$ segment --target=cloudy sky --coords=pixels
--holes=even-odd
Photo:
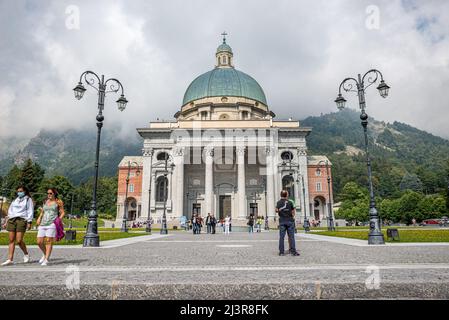
[[[88,1],[0,0],[0,137],[19,136],[34,136],[40,129],[83,128],[95,130],[96,92],[90,87],[81,101],[75,100],[72,90],[84,70],[92,70],[107,77],[116,77],[123,83],[129,104],[124,112],[118,111],[115,102],[117,96],[109,94],[106,101],[105,126],[122,126],[124,135],[158,118],[168,120],[179,110],[185,90],[194,77],[213,68],[215,60],[214,53],[221,40],[222,31],[228,32],[228,43],[233,49],[236,68],[253,76],[263,86],[270,108],[281,118],[302,118],[336,110],[334,102],[339,84],[343,78],[363,73],[372,68],[381,70],[392,90],[387,100],[380,98],[374,86],[367,90],[367,113],[380,120],[404,122],[449,139],[449,1],[442,0],[362,1],[358,0],[308,1],[216,0],[182,0],[150,1],[144,0]],[[348,107],[357,108],[357,97],[347,93]]]

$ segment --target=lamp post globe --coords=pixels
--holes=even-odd
[[[336,105],[337,103],[337,107],[339,110],[343,110],[345,108],[346,100],[341,94],[339,94],[335,101]]]

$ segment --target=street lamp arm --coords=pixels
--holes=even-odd
[[[80,81],[78,82],[82,83],[83,76],[86,83],[97,91],[99,91],[99,89],[98,88],[94,86],[95,81],[95,77],[100,85],[101,83],[100,77],[94,72],[90,71],[86,71],[82,73],[80,77]],[[89,75],[89,79],[88,77]]]
[[[381,81],[383,81],[383,76],[381,72],[379,70],[375,69],[370,69],[362,78],[362,84],[366,83],[365,82],[365,77],[369,77],[367,79],[368,85],[363,88],[366,89],[375,83],[376,83],[380,75]],[[370,76],[368,76],[369,74]]]
[[[344,79],[341,83],[339,87],[339,93],[341,96],[341,89],[345,90],[347,92],[355,92],[357,93],[358,91],[354,89],[354,84],[350,82],[352,82],[352,80],[355,84],[355,87],[358,87],[359,84],[357,80],[353,78],[349,77],[349,78]]]
[[[108,82],[112,81],[112,82],[109,86],[110,91],[106,91],[106,93],[108,93],[112,92],[117,93],[121,88],[121,95],[124,95],[124,90],[123,86],[120,81],[114,78],[111,78],[107,80],[106,79],[105,84],[106,89],[108,86]]]

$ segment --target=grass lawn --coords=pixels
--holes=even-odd
[[[73,228],[80,228],[84,229],[88,222],[88,219],[86,218],[82,218],[78,219],[71,219]],[[70,219],[66,218],[64,218],[63,221],[65,228],[69,228],[68,227],[70,223]],[[104,225],[104,221],[101,219],[97,219],[98,225],[98,227],[103,227]]]
[[[100,241],[111,240],[125,238],[140,236],[147,235],[146,233],[133,233],[111,232],[105,232],[99,231]],[[84,231],[77,231],[76,241],[67,241],[64,239],[60,241],[55,243],[55,245],[71,245],[82,244],[85,233]],[[25,243],[28,245],[37,245],[36,241],[37,231],[27,231],[25,234]],[[8,233],[4,231],[0,235],[0,245],[8,245]]]
[[[399,234],[400,242],[449,242],[449,230],[437,230],[415,229],[399,229]],[[350,238],[364,240],[368,240],[368,231],[341,231],[331,232],[327,231],[316,233],[315,234],[330,236]],[[384,238],[386,242],[399,242],[395,241],[387,240],[386,229],[383,229],[382,232],[384,234]]]

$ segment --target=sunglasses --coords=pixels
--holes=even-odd
[[[47,193],[47,195],[53,195],[53,193]]]

